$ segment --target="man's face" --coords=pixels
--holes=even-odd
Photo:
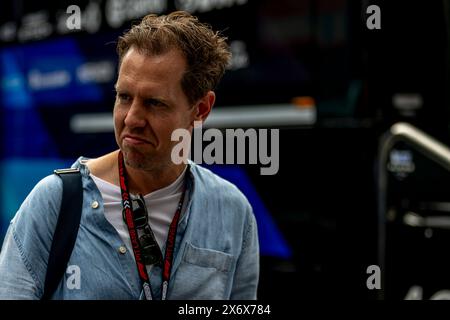
[[[136,169],[152,170],[159,169],[172,165],[171,152],[174,145],[179,142],[171,142],[171,133],[178,128],[184,128],[190,130],[194,116],[195,108],[191,108],[181,86],[181,80],[186,67],[185,59],[178,50],[172,50],[161,55],[153,56],[145,55],[132,47],[123,57],[116,86],[117,95],[114,110],[115,138],[124,155],[125,160],[128,165]]]

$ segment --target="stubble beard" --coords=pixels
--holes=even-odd
[[[124,160],[126,165],[134,169],[144,171],[148,173],[151,173],[156,176],[160,175],[167,169],[172,165],[170,156],[166,157],[157,154],[149,153],[145,153],[135,149],[135,148],[126,147],[121,149],[124,155]]]

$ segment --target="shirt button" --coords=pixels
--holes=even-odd
[[[94,209],[98,208],[99,204],[97,201],[93,201],[91,205],[92,208]]]
[[[118,249],[121,254],[125,254],[127,250],[125,246],[120,246],[119,249]]]

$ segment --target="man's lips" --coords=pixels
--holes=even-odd
[[[139,137],[137,136],[129,135],[125,135],[122,140],[129,144],[137,145],[142,144],[150,144],[150,142],[144,138]]]

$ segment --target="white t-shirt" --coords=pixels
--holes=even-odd
[[[159,246],[162,249],[167,238],[170,224],[175,214],[176,209],[181,197],[183,189],[183,185],[186,168],[178,178],[171,184],[161,189],[151,192],[143,197],[145,201],[147,208],[149,220],[148,220]],[[124,242],[128,250],[134,258],[131,242],[127,226],[123,219],[122,213],[123,207],[120,187],[110,183],[91,174],[92,177],[102,195],[104,204],[104,213],[106,218],[117,231]],[[136,197],[136,195],[130,194],[131,198]]]

